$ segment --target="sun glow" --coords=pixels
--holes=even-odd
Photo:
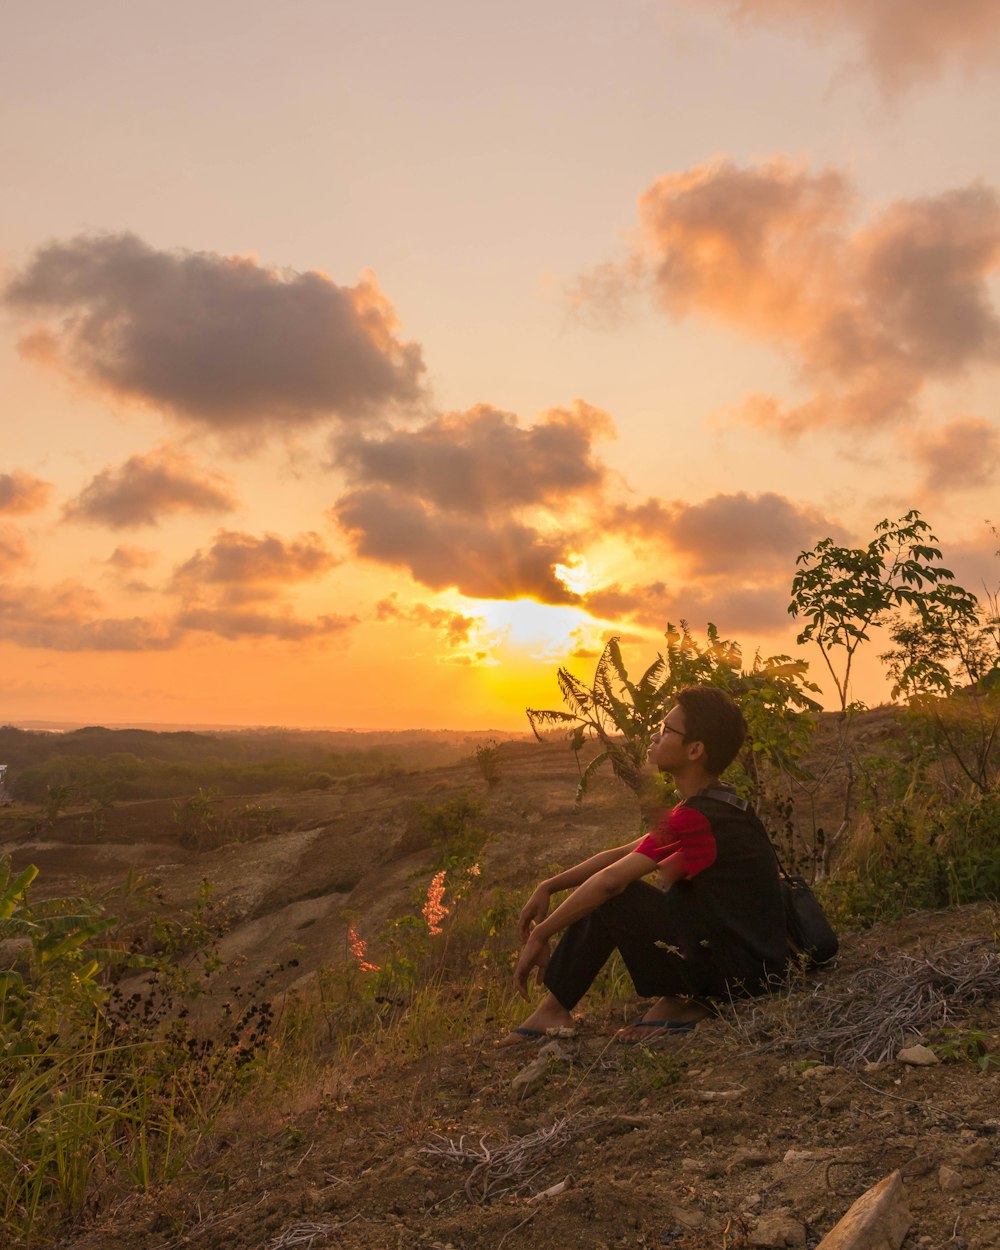
[[[577,556],[571,565],[559,564],[554,565],[554,572],[562,583],[574,594],[583,595],[595,588],[595,580],[592,572],[585,557]]]

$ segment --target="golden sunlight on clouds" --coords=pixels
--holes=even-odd
[[[555,668],[568,662],[586,677],[610,634],[622,635],[637,666],[651,662],[668,623],[713,624],[748,650],[796,651],[787,603],[797,555],[823,538],[862,544],[887,510],[924,509],[970,585],[995,582],[995,545],[982,526],[1000,487],[1000,115],[974,75],[1000,50],[1000,0],[665,0],[652,6],[533,5],[507,23],[477,5],[446,4],[435,16],[401,0],[352,10],[305,0],[310,40],[274,6],[242,25],[183,0],[157,18],[100,4],[72,27],[80,49],[51,38],[45,7],[17,7],[0,102],[17,121],[4,147],[6,225],[0,229],[0,566],[0,718],[131,722],[525,729],[524,706],[556,706]],[[838,68],[859,58],[866,75],[844,90]],[[860,697],[884,696],[874,676]]]

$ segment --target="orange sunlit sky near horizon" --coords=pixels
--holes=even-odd
[[[797,645],[786,605],[797,554],[825,536],[865,544],[877,520],[920,509],[961,582],[975,590],[1000,583],[995,534],[1000,456],[1000,107],[1000,5],[984,0],[648,0],[512,2],[499,11],[449,0],[351,5],[309,0],[75,6],[44,0],[6,13],[0,49],[2,205],[0,209],[0,722],[526,730],[524,706],[558,706],[557,665],[588,675],[606,638],[621,634],[630,665],[649,664],[669,622],[714,623],[747,652],[802,654],[823,686],[819,656]],[[853,694],[872,703],[887,696],[872,644]]]

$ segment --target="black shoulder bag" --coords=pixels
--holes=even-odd
[[[803,961],[809,969],[822,966],[834,958],[839,948],[839,940],[810,886],[801,875],[787,873],[765,828],[764,830],[777,863],[790,952],[797,961]],[[702,795],[727,803],[745,812],[752,810],[750,803],[729,790],[714,787],[701,791]]]

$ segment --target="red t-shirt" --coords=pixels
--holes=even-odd
[[[635,851],[659,864],[675,855],[681,856],[682,876],[689,880],[714,863],[717,855],[717,846],[710,822],[702,812],[680,803],[662,817],[652,831],[636,846]]]

